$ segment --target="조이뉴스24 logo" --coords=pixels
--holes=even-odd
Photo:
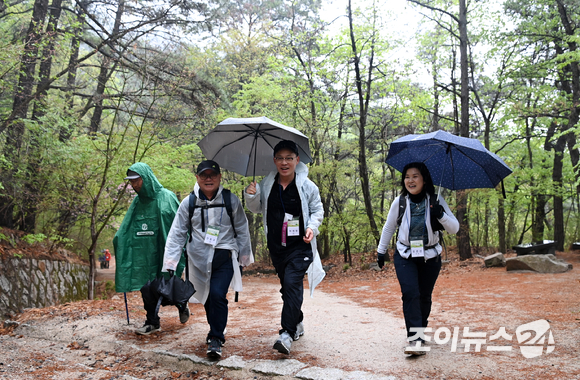
[[[497,333],[491,334],[488,338],[486,332],[470,331],[470,327],[465,327],[462,329],[453,326],[453,330],[446,327],[440,327],[434,330],[431,327],[421,328],[410,327],[410,331],[416,334],[408,338],[408,342],[412,342],[416,345],[412,347],[415,351],[430,351],[431,348],[427,345],[422,344],[422,340],[429,342],[432,340],[437,344],[443,345],[451,341],[451,352],[457,352],[459,344],[463,345],[464,352],[470,352],[472,348],[476,352],[480,352],[485,345],[485,351],[512,351],[513,347],[510,345],[498,345],[497,342],[512,341],[513,335],[508,333],[505,327],[500,327]],[[524,357],[529,359],[553,352],[555,347],[555,341],[548,321],[542,319],[521,325],[516,328],[516,336],[521,352]],[[460,331],[463,331],[462,337]],[[429,333],[433,333],[432,337]]]
[[[526,324],[520,325],[516,330],[516,335],[518,342],[520,345],[520,351],[525,358],[532,358],[540,356],[544,353],[544,347],[547,342],[546,353],[547,354],[551,353],[555,347],[555,343],[549,322],[546,320],[538,320]],[[533,332],[535,335],[531,336]]]

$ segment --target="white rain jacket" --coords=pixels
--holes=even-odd
[[[301,199],[302,213],[304,220],[304,229],[310,228],[313,232],[314,237],[310,243],[312,248],[313,256],[313,261],[307,271],[311,298],[315,288],[323,279],[325,275],[317,249],[316,237],[319,233],[318,227],[322,224],[324,212],[318,187],[308,177],[308,169],[306,165],[300,162],[296,167],[296,185]],[[256,187],[256,194],[251,195],[244,191],[244,196],[247,208],[254,213],[262,213],[264,229],[267,237],[267,208],[269,193],[273,186],[277,171],[271,171]],[[263,192],[262,189],[267,189],[267,192]]]
[[[407,203],[403,217],[401,221],[401,225],[397,226],[397,221],[399,210],[399,201],[400,197],[396,197],[391,206],[385,223],[383,227],[381,236],[377,251],[380,255],[386,253],[390,241],[398,226],[399,232],[397,240],[397,250],[402,257],[406,259],[410,256],[409,228],[411,215],[410,199],[408,195],[405,198]],[[427,247],[432,246],[434,247],[425,250],[425,259],[433,258],[440,254],[442,250],[439,240],[439,234],[433,233],[430,222],[430,197],[425,197],[425,217],[428,234],[428,242]],[[444,209],[445,213],[439,221],[448,233],[453,234],[457,233],[459,229],[459,222],[453,214],[444,199],[440,196],[439,203]]]
[[[181,202],[167,237],[162,271],[172,270],[176,268],[183,248],[187,240],[187,247],[189,271],[189,278],[197,292],[192,296],[203,304],[208,297],[214,252],[215,249],[224,249],[231,251],[234,274],[231,285],[234,291],[242,291],[242,280],[239,266],[246,266],[254,262],[247,219],[239,198],[231,193],[232,214],[237,238],[234,238],[231,222],[225,207],[217,207],[205,209],[196,206],[191,222],[192,226],[192,240],[188,240],[189,218],[189,195]],[[211,245],[204,242],[206,233],[202,231],[201,218],[201,212],[204,212],[205,226],[207,232],[208,225],[221,227],[215,248]],[[222,189],[221,184],[214,199],[210,201],[199,199],[200,190],[199,186],[196,182],[194,189],[197,205],[223,204]]]

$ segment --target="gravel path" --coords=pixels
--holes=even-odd
[[[190,304],[193,315],[185,325],[180,324],[175,307],[166,307],[161,310],[162,331],[145,337],[134,335],[133,330],[144,322],[144,313],[139,292],[128,293],[131,322],[127,324],[122,294],[107,300],[77,302],[50,308],[28,310],[17,318],[18,327],[1,330],[0,341],[0,379],[267,379],[277,374],[276,379],[419,379],[580,379],[580,365],[577,352],[580,335],[580,278],[576,269],[555,276],[532,273],[506,273],[504,269],[491,270],[444,271],[437,285],[431,322],[434,329],[471,327],[471,331],[485,331],[489,337],[503,325],[513,337],[510,352],[491,352],[483,345],[477,353],[473,345],[468,352],[460,337],[454,353],[451,340],[445,344],[429,343],[430,352],[421,357],[410,358],[403,355],[405,331],[396,279],[391,276],[357,279],[334,279],[330,275],[316,291],[313,299],[304,294],[305,335],[293,345],[289,357],[271,350],[278,331],[281,303],[277,278],[271,274],[244,277],[245,288],[236,304],[230,297],[230,314],[223,360],[217,363],[206,361],[204,339],[208,329],[202,305]],[[550,323],[555,342],[544,341],[544,355],[534,358],[525,358],[520,351],[514,331],[519,325],[542,319]],[[545,354],[551,345],[553,352]]]

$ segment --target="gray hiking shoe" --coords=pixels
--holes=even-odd
[[[179,317],[180,321],[182,324],[186,323],[189,319],[190,315],[190,311],[188,305],[186,304],[184,309],[179,311]]]
[[[157,326],[146,324],[143,326],[135,330],[135,333],[141,335],[148,335],[155,332],[160,331],[160,327],[159,325]]]
[[[275,349],[284,354],[289,354],[292,342],[292,340],[291,336],[287,332],[283,332],[275,343],[273,347]]]
[[[207,354],[208,356],[209,357],[213,359],[217,359],[221,358],[222,354],[221,348],[222,344],[219,339],[215,338],[211,338],[208,344]]]
[[[296,327],[296,332],[293,339],[295,341],[299,340],[299,339],[303,334],[304,336],[304,327],[303,322],[300,322]]]

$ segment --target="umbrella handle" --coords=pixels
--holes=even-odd
[[[445,167],[445,163],[444,162],[443,168],[442,175],[441,175],[439,187],[437,197],[437,201],[439,201],[440,195],[441,190],[442,180],[444,176]],[[446,160],[449,156],[449,152],[451,148],[451,144],[447,143],[446,156],[445,154]]]

